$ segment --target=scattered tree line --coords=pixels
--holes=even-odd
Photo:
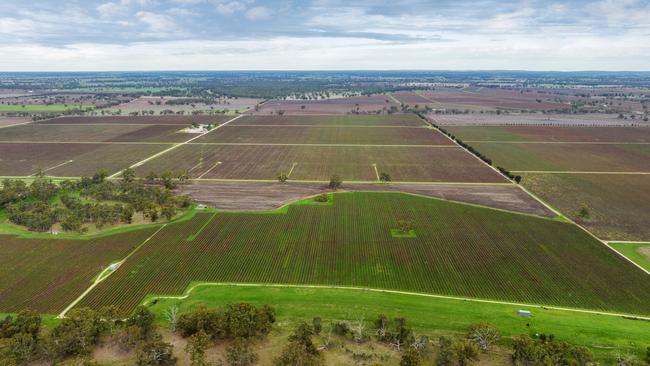
[[[429,124],[453,140],[461,146],[476,156],[487,164],[491,166],[493,164],[492,160],[480,152],[470,145],[466,143],[442,127],[435,124],[430,121],[423,115],[419,113],[416,113],[417,115]],[[520,183],[522,178],[521,176],[512,174],[509,170],[499,166],[495,167],[504,175],[515,182]]]

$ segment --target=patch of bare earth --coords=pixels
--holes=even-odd
[[[643,246],[645,247],[640,247],[638,250],[646,259],[650,261],[650,246]]]
[[[224,210],[242,210],[246,211],[274,209],[306,197],[330,191],[323,183],[301,183],[237,182],[211,182],[203,181],[181,186],[177,192],[190,196],[195,201]],[[516,186],[463,185],[427,184],[344,184],[342,191],[380,191],[405,192],[469,203],[541,216],[551,217],[555,216],[551,211]]]
[[[0,117],[0,127],[7,126],[29,122],[31,121],[31,117]]]

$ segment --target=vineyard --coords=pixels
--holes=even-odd
[[[130,311],[148,294],[179,294],[193,281],[311,284],[361,286],[461,296],[647,314],[647,304],[650,299],[650,285],[645,274],[575,226],[558,221],[398,193],[340,193],[333,196],[333,205],[298,204],[276,212],[199,214],[186,223],[169,225],[138,251],[117,271],[91,292],[79,305],[98,307],[115,303],[124,313]],[[412,220],[416,236],[396,239],[390,235],[400,219]]]
[[[47,313],[54,313],[60,311],[82,293],[91,283],[92,279],[112,262],[123,258],[136,246],[153,233],[154,229],[146,229],[90,240],[36,239],[26,239],[0,235],[0,308],[0,312],[14,312],[25,308]]]

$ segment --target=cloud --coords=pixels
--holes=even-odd
[[[231,15],[237,12],[245,10],[247,6],[248,1],[216,1],[215,5],[217,12],[223,15]]]
[[[156,0],[118,0],[120,1],[109,2],[103,3],[96,7],[97,12],[104,16],[111,16],[123,14],[127,12],[132,6],[137,6],[142,8],[158,4]]]
[[[256,6],[251,8],[245,13],[245,17],[251,20],[258,20],[267,19],[271,16],[271,12],[268,8],[261,6]]]
[[[163,14],[159,14],[145,11],[139,11],[136,15],[139,19],[139,20],[147,25],[147,32],[152,34],[159,33],[166,33],[171,32],[177,29],[177,25],[171,17]]]

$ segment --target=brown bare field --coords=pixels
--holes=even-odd
[[[177,190],[180,194],[188,195],[194,200],[222,210],[245,211],[270,210],[283,206],[297,200],[307,197],[330,191],[324,183],[233,182],[195,181],[190,184],[180,186]],[[394,191],[405,192],[469,203],[495,208],[554,218],[555,214],[522,190],[515,186],[457,185],[433,184],[372,184],[344,183],[340,190],[347,191]]]
[[[0,129],[0,141],[8,142],[12,141],[47,142],[103,142],[112,141],[127,142],[131,141],[136,142],[140,141],[149,142],[177,142],[191,139],[193,135],[185,133],[180,133],[181,127],[172,125],[140,125],[136,124],[128,126],[107,124],[93,125],[92,126],[75,124],[69,125],[47,125],[30,123],[25,125],[16,126]]]
[[[82,116],[63,117],[41,121],[36,124],[146,124],[183,125],[183,127],[191,125],[194,122],[201,124],[219,124],[227,120],[232,118],[232,116],[216,115],[211,116],[205,115],[175,115],[171,116],[101,116],[96,117]]]
[[[298,100],[275,100],[269,101],[263,104],[258,111],[253,113],[263,115],[276,114],[280,111],[284,111],[285,114],[348,114],[357,112],[360,113],[373,113],[388,110],[393,106],[397,108],[400,106],[385,95],[377,94],[369,96],[359,96],[308,101]]]
[[[508,143],[474,142],[470,144],[486,156],[492,159],[495,165],[502,166],[512,171],[565,171],[588,172],[650,172],[650,145],[616,144],[559,144],[537,143]]]
[[[32,121],[30,117],[0,117],[0,127],[9,126],[28,122]]]
[[[111,100],[116,100],[116,98],[108,97],[99,97],[93,94],[73,93],[67,93],[63,94],[51,94],[29,95],[20,95],[5,97],[0,99],[0,105],[34,105],[63,104],[71,106],[104,106]]]
[[[561,101],[557,101],[558,97],[533,91],[526,91],[486,88],[461,89],[447,88],[423,91],[422,94],[428,99],[440,103],[444,108],[465,109],[463,108],[473,109],[477,108],[486,110],[495,109],[528,110],[558,110],[569,109],[570,105],[566,104],[566,97]]]
[[[417,105],[415,104],[422,106],[430,104],[436,104],[430,100],[425,98],[417,93],[412,91],[398,91],[390,94],[402,103],[412,106]]]
[[[158,172],[168,170],[189,170],[193,178],[218,179],[251,179],[274,180],[280,172],[291,173],[290,179],[327,181],[332,174],[337,174],[347,181],[377,181],[377,174],[373,165],[376,164],[378,172],[385,172],[391,175],[394,181],[413,182],[482,182],[505,183],[505,179],[458,147],[419,147],[323,146],[233,145],[188,144],[171,151],[163,156],[148,162],[136,170],[143,176],[150,171]]]
[[[258,115],[250,116],[246,116],[234,121],[230,125],[252,125],[257,126],[261,125],[278,126],[288,125],[307,126],[371,126],[375,127],[398,126],[415,127],[422,126],[426,126],[422,119],[413,114],[400,114],[397,113],[388,115],[342,115],[292,116],[280,116],[274,115],[262,116]]]
[[[608,240],[629,240],[650,241],[650,183],[650,175],[616,175],[594,174],[536,174],[523,174],[522,184],[531,191],[603,239]],[[578,216],[583,206],[588,209],[589,217],[585,218]]]
[[[262,126],[228,125],[195,140],[197,142],[244,143],[284,144],[338,144],[379,145],[452,145],[451,141],[436,130],[426,127],[363,127],[359,126],[337,127],[307,126]]]
[[[0,143],[0,175],[7,176],[24,176],[34,174],[40,169],[45,170],[47,175],[58,176],[75,176],[90,175],[100,169],[105,169],[110,173],[123,169],[134,163],[158,152],[170,146],[166,144],[104,144],[62,143]],[[61,165],[57,168],[51,168]]]
[[[650,143],[650,127],[553,127],[531,126],[453,126],[445,129],[465,141],[534,141],[557,142],[618,142],[641,143]]]
[[[650,122],[645,122],[641,119],[620,119],[617,114],[543,114],[539,113],[529,114],[500,114],[502,115],[477,113],[465,114],[440,114],[430,113],[427,117],[434,123],[443,126],[454,126],[475,125],[479,126],[490,125],[528,125],[551,126],[650,126]]]

